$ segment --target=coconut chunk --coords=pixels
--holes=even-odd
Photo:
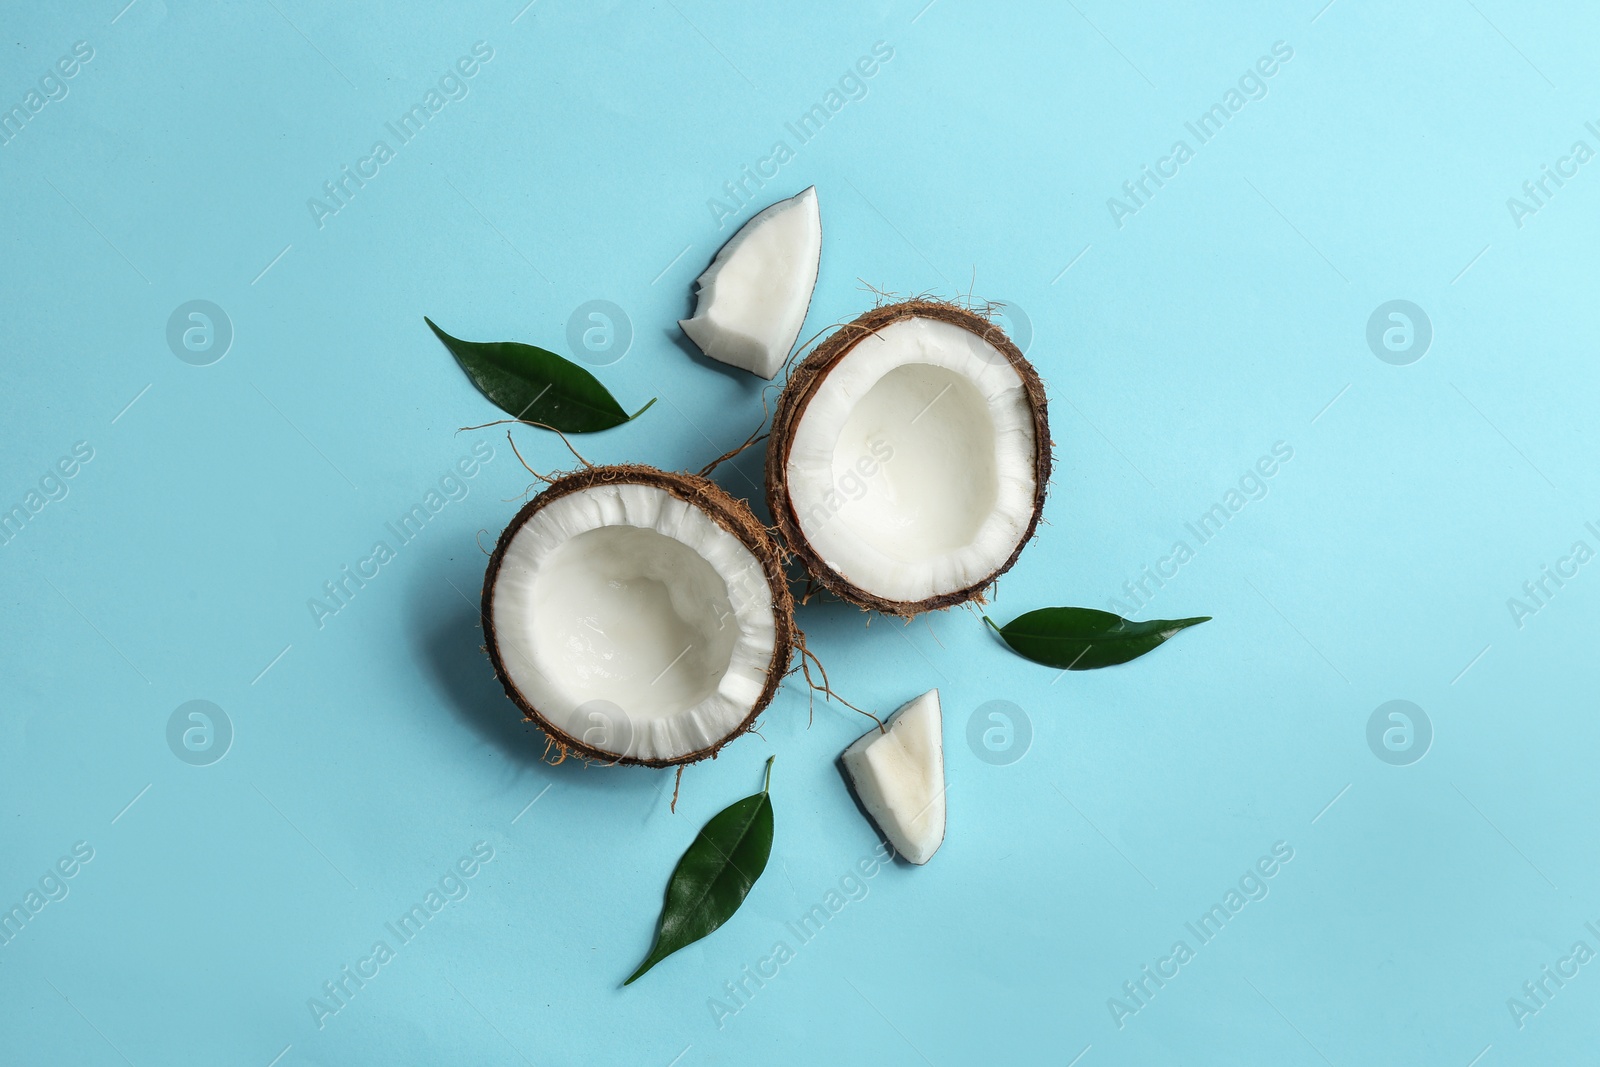
[[[558,479],[520,512],[500,538],[486,577],[483,619],[491,660],[509,697],[562,749],[596,760],[662,766],[702,759],[748,729],[773,696],[792,652],[792,606],[775,543],[745,506],[703,478],[640,467],[595,467]]]
[[[678,324],[707,356],[771,380],[783,365],[800,333],[818,275],[822,230],[814,186],[789,199],[771,205],[750,219],[720,250],[712,263],[698,278],[695,316]]]
[[[841,760],[861,803],[894,849],[913,864],[925,864],[943,843],[946,823],[945,786],[942,740],[942,718],[938,692],[935,688],[905,704],[886,721],[886,730],[873,729],[846,749]]]

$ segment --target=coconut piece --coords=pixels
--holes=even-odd
[[[914,864],[925,864],[943,843],[946,825],[945,786],[942,740],[942,718],[938,692],[935,688],[905,704],[887,720],[885,730],[874,728],[849,747],[842,756],[842,763],[864,808],[895,850]]]
[[[558,479],[520,510],[499,538],[485,577],[481,614],[491,663],[508,696],[563,752],[606,762],[666,766],[704,759],[747,730],[771,700],[789,663],[795,642],[792,599],[784,576],[779,547],[746,506],[703,477],[638,466],[589,467]]]
[[[696,314],[678,324],[707,356],[771,380],[784,364],[801,330],[818,275],[822,230],[814,186],[755,215],[721,248],[711,265],[698,277]]]
[[[968,310],[936,301],[916,300],[879,307],[840,329],[795,368],[778,403],[765,461],[768,505],[785,542],[828,591],[862,607],[904,616],[976,600],[1011,566],[1037,528],[1050,474],[1051,457],[1045,393],[1037,373],[1000,328]]]

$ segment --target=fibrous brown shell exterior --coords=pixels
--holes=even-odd
[[[783,550],[767,529],[757,520],[746,503],[735,498],[705,477],[639,465],[589,466],[556,479],[517,513],[498,539],[487,568],[481,601],[481,621],[492,666],[508,698],[538,727],[563,754],[601,762],[661,767],[692,763],[716,755],[726,744],[750,730],[774,696],[789,666],[796,643],[793,600],[783,570]],[[549,723],[512,682],[500,655],[493,618],[494,591],[503,558],[512,538],[540,509],[567,495],[602,484],[638,484],[659,488],[699,508],[743,543],[761,563],[772,596],[775,627],[774,648],[762,692],[742,724],[713,745],[674,759],[621,756],[595,748]]]
[[[768,505],[776,525],[790,550],[800,559],[809,573],[830,593],[863,608],[908,618],[926,611],[944,609],[974,600],[982,601],[988,588],[1015,563],[1025,545],[1033,538],[1041,515],[1051,471],[1051,443],[1044,386],[1035,370],[1008,336],[996,324],[966,308],[940,301],[919,298],[881,306],[842,326],[794,368],[780,397],[768,443],[765,472]],[[991,574],[965,588],[914,602],[890,601],[857,587],[827,565],[813,549],[801,530],[787,484],[787,466],[795,429],[825,377],[858,343],[895,322],[913,317],[935,319],[969,330],[992,344],[1016,370],[1023,384],[1033,418],[1035,445],[1035,485],[1033,507],[1028,526],[1011,555]]]

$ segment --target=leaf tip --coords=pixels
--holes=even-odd
[[[652,952],[622,984],[625,987],[633,983],[654,967],[655,963],[660,962],[653,949]]]
[[[1196,617],[1172,621],[1170,628],[1161,631],[1161,640],[1165,641],[1183,630],[1211,620],[1212,617]]]

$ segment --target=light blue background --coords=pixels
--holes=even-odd
[[[1505,604],[1600,519],[1594,435],[1598,161],[1517,227],[1505,202],[1600,121],[1600,16],[1584,5],[1472,0],[1127,7],[1095,0],[1005,8],[962,0],[764,5],[471,2],[447,13],[276,0],[213,5],[117,0],[0,15],[0,107],[11,108],[80,39],[95,57],[0,153],[1,507],[10,508],[79,440],[95,456],[0,554],[0,878],[7,907],[79,840],[95,857],[0,954],[5,1061],[92,1064],[620,1063],[1553,1064],[1593,1054],[1600,965],[1592,962],[1519,1030],[1505,1003],[1599,921],[1594,626],[1600,583],[1592,563],[1519,629]],[[950,833],[927,868],[888,867],[803,947],[786,930],[876,846],[833,764],[863,720],[789,683],[753,735],[685,774],[678,814],[668,813],[671,772],[547,765],[477,649],[482,552],[529,485],[499,430],[456,431],[497,417],[423,325],[563,348],[567,315],[586,299],[612,299],[632,317],[632,349],[599,375],[628,408],[662,397],[637,423],[580,442],[589,458],[696,469],[754,428],[764,382],[708,364],[678,338],[693,279],[724,239],[706,203],[783,137],[796,151],[760,200],[818,186],[826,241],[807,334],[865,310],[877,289],[1009,300],[1032,322],[1031,357],[1050,386],[1057,469],[1041,536],[999,588],[996,618],[1055,603],[1103,607],[1281,440],[1293,457],[1139,615],[1216,617],[1132,666],[1064,677],[1011,656],[964,610],[900,624],[813,602],[800,619],[841,692],[882,712],[935,685],[946,706]],[[648,949],[667,872],[707,816],[752,789],[773,752],[777,837],[768,871],[734,921],[625,990],[618,985]],[[305,604],[481,440],[495,458],[340,614],[318,629]],[[306,1004],[480,840],[496,859],[321,1030]],[[495,51],[468,87],[320,230],[305,205],[480,40]],[[1279,840],[1295,858],[1120,1030],[1106,1004]],[[1409,367],[1380,362],[1364,340],[1368,315],[1391,298],[1416,301],[1433,321],[1432,348]],[[219,703],[237,731],[225,760],[194,768],[168,750],[167,717],[191,698]],[[220,363],[191,367],[166,347],[167,316],[193,298],[226,308],[237,335]],[[1391,767],[1368,750],[1367,718],[1396,697],[1422,706],[1437,736],[1421,762]],[[1020,704],[1035,734],[1022,761],[993,767],[964,743],[968,717],[990,699]],[[1183,129],[1280,40],[1294,55],[1208,145]],[[880,40],[894,55],[809,144],[784,131]],[[1106,202],[1182,137],[1196,156],[1119,229]],[[706,1003],[783,939],[796,957],[719,1030]],[[540,470],[571,465],[559,441],[525,430],[520,447]],[[759,498],[758,449],[718,472],[733,493]]]

